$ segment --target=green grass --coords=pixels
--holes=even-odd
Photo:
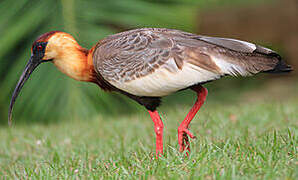
[[[143,110],[137,113],[110,117],[101,115],[91,119],[74,119],[50,124],[36,123],[26,124],[17,122],[13,128],[0,127],[0,176],[18,179],[58,179],[73,179],[77,178],[91,179],[106,178],[119,179],[141,179],[242,179],[298,179],[297,145],[298,109],[298,97],[296,93],[297,88],[290,92],[288,85],[284,90],[277,90],[281,96],[287,94],[286,98],[277,95],[271,90],[276,89],[269,86],[256,87],[252,90],[242,90],[234,97],[229,95],[231,101],[223,100],[229,91],[223,94],[218,90],[210,90],[208,100],[193,121],[190,128],[197,137],[191,144],[192,151],[189,158],[178,152],[177,137],[177,128],[189,109],[193,100],[186,98],[186,103],[182,105],[178,104],[161,108],[161,112],[165,125],[164,143],[165,155],[157,161],[154,156],[155,146],[153,125],[147,112]],[[192,93],[186,92],[186,97],[194,97]],[[176,96],[184,98],[183,91]],[[170,103],[171,98],[165,100],[165,104]],[[269,94],[275,94],[274,98]]]

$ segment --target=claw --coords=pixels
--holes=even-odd
[[[188,152],[186,152],[187,156],[189,155],[190,149],[189,137],[193,139],[197,137],[195,136],[186,128],[179,128],[178,131],[178,142],[180,147],[180,151],[182,152],[186,150],[186,148]]]
[[[188,129],[184,129],[183,132],[186,133],[189,137],[193,139],[196,138]]]

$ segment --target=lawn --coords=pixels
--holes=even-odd
[[[157,160],[154,155],[155,136],[152,123],[148,114],[144,109],[134,113],[121,114],[114,116],[102,115],[89,119],[75,119],[46,124],[42,123],[33,123],[25,124],[16,120],[14,128],[0,127],[0,176],[8,178],[21,179],[47,179],[51,178],[56,179],[103,179],[107,178],[120,179],[210,179],[298,179],[297,145],[298,109],[298,101],[297,86],[294,81],[286,82],[281,80],[253,85],[249,82],[246,88],[239,87],[237,88],[221,86],[215,86],[211,85],[206,103],[192,122],[190,129],[197,137],[191,144],[192,151],[189,157],[178,152],[177,135],[177,128],[191,106],[195,94],[189,91],[177,93],[175,102],[171,97],[165,99],[165,106],[160,109],[165,125],[164,141],[165,151],[164,156]]]

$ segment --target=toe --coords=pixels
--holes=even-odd
[[[184,131],[189,137],[193,139],[196,138],[188,129],[184,129]]]

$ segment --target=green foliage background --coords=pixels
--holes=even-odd
[[[173,28],[192,32],[196,32],[197,24],[199,21],[197,14],[200,10],[205,8],[223,5],[234,5],[246,3],[261,3],[266,1],[222,0],[110,0],[89,1],[83,0],[17,0],[12,2],[11,0],[2,0],[0,3],[0,81],[0,124],[6,124],[7,120],[7,111],[11,94],[22,71],[30,55],[30,51],[31,43],[41,34],[53,30],[58,30],[65,31],[72,34],[79,42],[83,47],[90,48],[100,39],[106,36],[117,32],[134,28],[149,27],[158,27]],[[129,100],[125,97],[114,94],[103,93],[96,85],[78,82],[67,77],[61,73],[51,64],[42,64],[33,74],[24,87],[16,103],[14,110],[13,119],[19,122],[40,122],[47,123],[61,120],[82,119],[86,120],[100,113],[107,113],[111,114],[122,113],[131,113],[142,108],[135,103]]]

